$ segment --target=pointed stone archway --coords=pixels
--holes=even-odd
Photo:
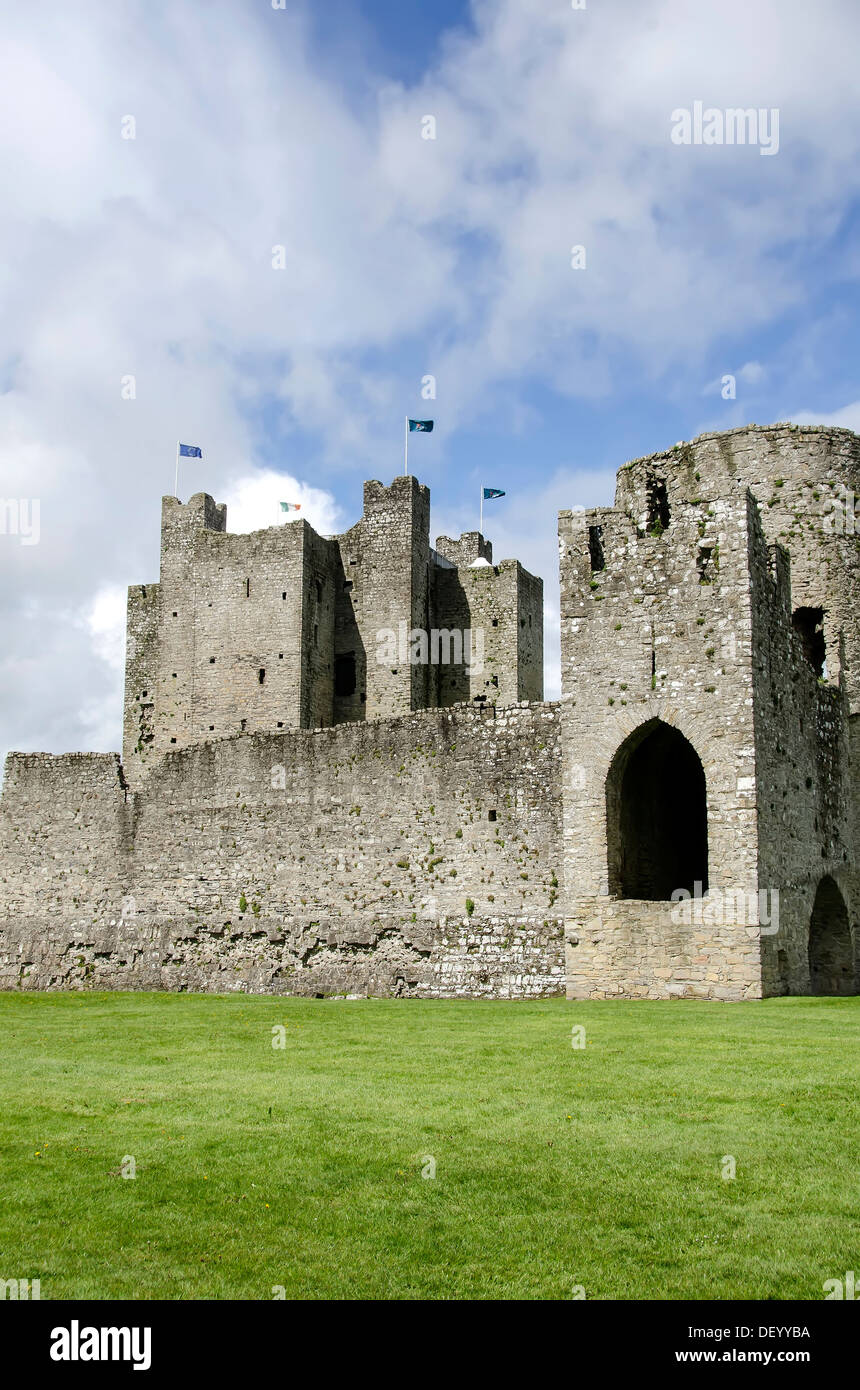
[[[670,900],[674,891],[684,889],[692,894],[699,883],[701,893],[708,888],[708,846],[706,781],[703,766],[693,746],[678,729],[655,718],[634,731],[617,750],[606,780],[608,870],[610,895],[655,901]]]
[[[814,995],[852,995],[857,993],[853,945],[847,906],[838,886],[833,878],[827,874],[819,883],[810,919],[809,948],[810,993]]]

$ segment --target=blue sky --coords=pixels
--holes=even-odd
[[[350,56],[350,47],[358,70],[364,72],[368,67],[385,73],[388,78],[410,85],[420,82],[426,71],[439,57],[440,46],[455,29],[473,33],[471,6],[466,0],[371,0],[328,0],[324,6],[315,6],[310,10],[312,53],[315,62],[334,50],[340,60]],[[340,66],[338,76],[344,75]]]
[[[860,100],[855,71],[860,15],[854,0],[589,0],[582,11],[563,0],[286,0],[282,10],[260,0],[82,2],[71,11],[21,7],[9,18],[0,67],[0,169],[8,210],[0,234],[0,456],[4,498],[39,498],[42,530],[37,547],[0,534],[4,646],[0,661],[0,748],[118,748],[125,585],[156,578],[160,495],[172,490],[175,438],[203,445],[204,463],[184,466],[180,494],[204,488],[228,503],[230,530],[272,524],[278,500],[298,500],[320,531],[342,530],[358,517],[363,478],[389,479],[402,468],[403,415],[434,416],[434,434],[412,439],[410,469],[432,488],[435,534],[474,528],[481,483],[506,489],[484,518],[498,557],[515,554],[546,579],[548,695],[558,693],[555,515],[560,507],[611,502],[615,470],[626,460],[710,430],[791,418],[860,426],[857,350]],[[672,114],[694,106],[778,111],[779,147],[674,143]],[[585,246],[585,268],[571,267],[572,246]],[[427,374],[436,377],[436,400],[420,395]],[[727,373],[736,376],[735,399],[720,394]]]

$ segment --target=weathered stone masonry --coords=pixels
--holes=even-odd
[[[321,537],[303,519],[244,536],[226,533],[226,508],[198,493],[185,506],[173,498],[162,499],[161,580],[129,589],[123,761],[129,784],[136,787],[165,753],[215,737],[378,719],[418,709],[449,706],[465,700],[502,705],[543,698],[542,583],[511,559],[492,565],[492,546],[475,532],[429,545],[429,490],[412,477],[400,476],[388,487],[373,481],[365,483],[363,518],[341,537]],[[401,649],[384,661],[381,633],[393,633],[404,642],[411,632],[436,631],[481,631],[484,662],[468,664],[468,654],[447,645],[440,662],[412,662]]]
[[[615,507],[560,515],[565,883],[568,992],[572,997],[686,995],[731,999],[778,993],[857,992],[857,800],[857,694],[858,536],[841,522],[840,498],[860,484],[860,440],[848,431],[779,426],[706,436],[620,470]],[[678,923],[667,886],[651,891],[664,869],[679,889],[705,878],[704,920]],[[779,930],[771,934],[731,911],[732,898],[779,893]],[[678,843],[686,847],[688,871],[663,862]],[[699,814],[706,837],[704,855],[688,842]],[[704,773],[699,796],[694,769]]]
[[[847,431],[776,426],[709,435],[621,468],[614,507],[560,513],[562,701],[542,704],[542,586],[515,561],[498,562],[477,532],[429,545],[429,493],[410,477],[365,485],[364,518],[342,537],[320,537],[304,521],[243,537],[227,534],[225,510],[208,497],[163,500],[161,580],[130,589],[124,755],[10,754],[0,808],[0,986],[7,988],[96,987],[502,997],[648,997],[753,998],[772,993],[856,993],[858,977],[858,664],[860,439]],[[484,669],[376,660],[377,631],[400,628],[482,628]],[[670,898],[677,889],[703,893],[688,920]],[[779,894],[775,923],[746,910]]]
[[[125,787],[114,755],[11,755],[7,767],[0,825],[6,855],[22,868],[4,879],[7,915],[0,933],[0,983],[7,988],[103,987],[268,992],[528,996],[563,990],[563,942],[560,906],[559,706],[539,703],[502,710],[464,707],[334,728],[222,739],[168,754],[137,792]]]

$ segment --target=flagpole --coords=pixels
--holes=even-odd
[[[483,486],[480,487],[480,512],[479,533],[483,536]]]
[[[408,476],[408,437],[409,433],[408,414],[405,418],[404,454],[404,474]]]
[[[175,485],[174,496],[178,497],[178,481],[179,459],[180,442],[177,440],[176,451]]]

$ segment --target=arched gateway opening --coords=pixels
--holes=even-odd
[[[609,891],[617,897],[667,901],[678,888],[693,893],[698,882],[703,893],[708,888],[708,862],[706,780],[700,759],[689,741],[676,729],[656,719],[634,731],[616,753],[606,781]]]
[[[821,880],[817,890],[810,921],[809,952],[810,992],[814,995],[851,995],[857,993],[854,966],[853,949],[847,907],[836,882],[828,875]]]

